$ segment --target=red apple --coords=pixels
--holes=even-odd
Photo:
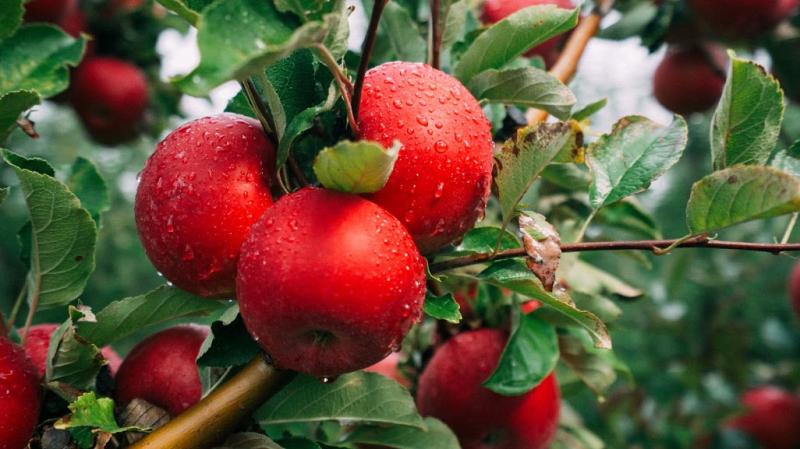
[[[377,373],[394,380],[407,388],[411,385],[410,381],[399,371],[400,353],[394,352],[387,357],[375,364],[365,369],[364,371]]]
[[[379,142],[388,148],[396,140],[403,144],[393,172],[384,188],[367,197],[400,219],[408,229],[422,253],[429,253],[462,237],[483,214],[490,190],[493,160],[491,127],[476,100],[459,81],[447,74],[424,64],[401,62],[380,65],[367,73],[359,111],[360,138]]]
[[[139,343],[128,355],[120,367],[116,377],[116,391],[115,398],[118,404],[124,405],[136,398],[142,399],[165,410],[174,417],[198,402],[202,394],[202,386],[196,361],[200,348],[208,333],[207,329],[195,326],[179,326],[159,332]]]
[[[506,332],[495,329],[481,329],[458,334],[438,349],[420,377],[417,394],[417,406],[423,415],[436,417],[445,422],[456,434],[464,449],[544,449],[550,444],[558,427],[560,404],[560,395],[557,383],[553,373],[545,378],[541,384],[525,395],[514,397],[501,396],[485,388],[481,385],[493,372],[501,355],[508,337]]]
[[[261,126],[256,120],[233,114],[223,114],[189,122],[172,132],[159,144],[142,171],[135,203],[135,215],[140,238],[147,254],[154,266],[170,281],[182,289],[207,297],[222,297],[233,294],[239,250],[251,227],[272,203],[269,180],[275,169],[274,147],[265,135]]]
[[[87,23],[85,14],[77,6],[67,12],[57,23],[58,26],[63,29],[66,33],[75,38],[80,37],[80,33],[87,32]],[[93,41],[89,41],[88,47],[92,47]],[[87,48],[87,54],[90,54],[89,48]]]
[[[655,97],[666,109],[679,114],[689,114],[697,112],[703,112],[715,106],[722,94],[725,82],[724,65],[714,50],[707,51],[698,47],[691,47],[687,48],[673,47],[668,52],[656,70],[653,83],[653,89]]]
[[[36,369],[32,362],[27,358],[24,350],[20,347],[4,337],[0,337],[0,418],[0,449],[22,449],[26,448],[37,424],[41,399],[42,394]]]
[[[800,319],[800,263],[795,265],[795,266],[790,276],[789,283],[789,292],[790,300],[796,314]]]
[[[522,9],[533,6],[544,5],[554,5],[563,9],[569,9],[573,8],[571,0],[488,0],[483,4],[482,21],[487,24],[493,24]],[[525,55],[529,57],[536,56],[540,56],[545,60],[547,67],[551,67],[558,58],[560,51],[559,47],[565,39],[565,35],[558,35],[540,44],[528,51]]]
[[[60,325],[57,324],[41,324],[30,327],[24,342],[24,348],[28,357],[37,369],[38,373],[41,378],[45,377],[47,355],[50,341],[52,335]],[[112,376],[116,373],[122,361],[119,355],[110,347],[105,347],[100,351],[108,363]]]
[[[108,57],[95,57],[82,62],[75,71],[71,85],[71,101],[89,134],[98,142],[108,145],[115,145],[131,140],[137,136],[148,102],[148,90],[146,77],[138,67],[120,59]]]
[[[780,22],[788,18],[797,7],[799,0],[727,0],[723,2],[716,0],[689,0],[689,4],[696,18],[712,31],[721,36],[738,39],[749,39],[764,33]]]
[[[750,436],[758,442],[763,449],[795,449],[800,447],[800,399],[788,392],[776,387],[767,386],[754,389],[747,392],[741,397],[741,404],[748,410],[743,414],[731,420],[728,425]]]
[[[77,8],[78,0],[32,0],[24,3],[25,12],[24,17],[25,22],[45,22],[56,23],[64,17],[68,12]]]
[[[314,188],[305,188],[282,198],[264,213],[243,245],[238,267],[237,292],[242,316],[250,332],[279,367],[311,374],[320,377],[330,377],[365,368],[383,359],[392,351],[398,349],[402,339],[413,323],[420,318],[425,291],[425,273],[424,262],[407,231],[395,217],[373,203],[358,196]]]

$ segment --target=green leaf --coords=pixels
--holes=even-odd
[[[572,113],[572,119],[578,121],[582,121],[588,118],[601,110],[606,106],[608,102],[608,98],[605,98],[589,104],[578,110]]]
[[[93,163],[87,159],[82,157],[78,157],[71,167],[67,181],[67,185],[80,201],[82,206],[91,214],[95,222],[99,226],[101,213],[110,209],[110,199],[107,186],[104,180]]]
[[[365,426],[359,427],[347,437],[346,442],[361,445],[366,445],[385,448],[406,449],[457,449],[461,448],[455,435],[445,424],[434,418],[429,417],[424,420],[426,429],[422,430],[413,427],[401,426],[382,427],[378,426]]]
[[[777,153],[776,154],[770,164],[773,167],[777,169],[782,170],[795,176],[800,178],[800,141],[798,141],[790,148],[786,150],[782,150]]]
[[[350,34],[350,24],[349,20],[352,10],[348,8],[347,4],[345,0],[336,0],[332,9],[338,19],[334,21],[326,36],[323,41],[323,44],[337,60],[343,58],[347,52]]]
[[[386,6],[382,15],[381,20],[380,27],[386,34],[386,39],[394,54],[398,60],[413,62],[425,62],[427,55],[427,43],[420,33],[416,23],[411,17],[407,9],[395,2],[389,2]]]
[[[647,238],[654,239],[661,239],[663,236],[654,217],[649,214],[635,199],[630,197],[602,209],[597,217],[596,222],[600,222],[606,225],[640,234]]]
[[[0,76],[0,96],[15,91],[34,91],[43,97],[48,97],[59,93],[66,89],[69,83],[69,73],[68,66],[76,66],[81,60],[86,42],[84,38],[75,39],[54,26],[41,24],[24,25],[12,36],[0,42]]]
[[[396,140],[391,148],[384,149],[379,143],[361,140],[356,142],[348,141],[340,142],[333,147],[326,148],[321,151],[314,162],[313,169],[320,183],[327,188],[349,193],[371,193],[383,189],[391,174],[402,145]]]
[[[24,12],[23,1],[21,0],[0,0],[0,39],[3,39],[13,35],[22,22]]]
[[[497,174],[495,180],[498,190],[501,211],[504,221],[509,221],[513,215],[516,207],[542,170],[562,151],[570,151],[581,146],[582,136],[579,131],[568,124],[560,123],[544,123],[531,126],[518,130],[515,136],[504,143],[500,152],[496,157]]]
[[[800,210],[800,180],[785,172],[770,167],[750,166],[738,166],[718,171],[702,179],[694,184],[687,208],[687,221],[691,234],[711,233],[743,222],[788,214]]]
[[[137,427],[120,427],[117,423],[114,414],[114,400],[104,397],[98,398],[95,392],[87,392],[80,396],[68,406],[72,414],[69,417],[58,420],[54,425],[54,428],[64,430],[79,427],[88,427],[94,430],[113,434],[130,431],[145,431],[149,430]]]
[[[462,38],[467,19],[471,10],[470,0],[459,0],[442,6],[444,12],[443,17],[442,44],[441,49],[445,51],[449,50],[454,44]]]
[[[559,358],[558,343],[555,328],[547,322],[538,318],[534,314],[520,315],[495,370],[489,378],[482,385],[498,394],[506,396],[520,396],[530,391],[541,383],[544,378],[552,372]]]
[[[5,200],[7,197],[10,190],[8,187],[0,187],[0,204],[2,204]]]
[[[96,226],[88,211],[81,207],[79,199],[62,183],[50,176],[24,167],[42,168],[41,160],[24,158],[7,150],[1,150],[5,161],[12,166],[19,180],[29,211],[32,228],[30,252],[30,268],[26,280],[28,303],[42,309],[68,304],[81,294],[95,265]]]
[[[265,435],[253,432],[242,432],[230,436],[223,445],[215,448],[216,449],[284,449],[284,448]]]
[[[455,76],[466,84],[477,74],[490,69],[499,69],[532,47],[554,36],[569,30],[577,24],[579,14],[577,10],[564,10],[551,5],[524,8],[493,25],[476,38],[463,55],[454,69]]]
[[[202,8],[197,8],[191,3],[201,3],[201,6],[206,6],[211,3],[211,0],[205,0],[201,2],[186,0],[156,0],[167,9],[175,13],[192,25],[196,27],[200,17],[200,12]]]
[[[582,260],[576,256],[573,256],[573,260],[564,263],[567,268],[562,271],[563,277],[574,291],[590,294],[607,294],[616,296],[622,299],[630,300],[642,297],[644,294],[643,290],[635,287],[607,272]]]
[[[720,170],[737,164],[760,165],[765,164],[776,145],[783,119],[784,108],[783,95],[779,82],[762,67],[754,62],[737,58],[731,52],[731,61],[723,96],[713,117],[711,131],[711,150],[714,170]]]
[[[455,324],[459,323],[462,319],[460,308],[458,304],[451,293],[448,293],[442,296],[436,296],[427,291],[423,309],[423,310],[427,315],[439,320],[444,320]]]
[[[266,67],[286,57],[295,50],[322,43],[329,29],[337,24],[339,19],[337,14],[327,15],[323,22],[309,22],[296,28],[288,17],[276,10],[272,3],[258,0],[227,0],[214,3],[204,10],[198,23],[198,44],[201,55],[200,64],[193,72],[175,81],[182,90],[190,95],[203,96],[216,86],[231,79],[240,80],[259,73]]]
[[[210,315],[221,311],[228,305],[224,302],[194,296],[171,286],[162,286],[144,295],[127,298],[113,302],[96,314],[96,322],[81,322],[77,324],[79,335],[99,346],[104,346],[131,335],[147,327],[186,317]]]
[[[40,102],[40,97],[35,91],[29,90],[21,90],[0,95],[0,142],[3,142],[8,136],[17,126],[17,121],[21,114]]]
[[[93,386],[96,377],[103,365],[107,364],[98,346],[78,336],[74,323],[86,316],[79,310],[70,305],[69,311],[70,317],[51,336],[46,365],[45,383],[54,391],[64,398],[71,399],[75,390],[87,390]]]
[[[593,179],[590,188],[590,204],[595,209],[612,204],[628,196],[646,189],[650,183],[663,174],[680,159],[688,141],[688,128],[685,120],[676,115],[671,125],[666,128],[644,117],[638,116],[630,116],[622,119],[616,123],[611,133],[603,136],[591,145],[587,154],[587,162],[593,174]]]
[[[464,237],[458,248],[459,253],[475,254],[482,253],[492,253],[496,247],[499,251],[519,248],[521,245],[515,236],[509,232],[497,227],[477,227],[469,231]]]
[[[576,98],[570,89],[556,78],[545,71],[531,67],[525,67],[516,69],[504,70],[490,69],[472,77],[467,86],[476,98],[491,103],[497,103],[542,109],[562,120],[568,118],[572,107],[576,102]]]
[[[334,107],[339,96],[338,91],[334,83],[331,83],[328,90],[328,96],[321,104],[310,107],[301,112],[290,121],[282,138],[279,143],[276,157],[277,163],[277,167],[281,167],[286,162],[295,142],[301,136],[306,132],[313,127],[315,119],[320,115],[330,110]]]
[[[658,13],[658,7],[655,3],[645,2],[636,5],[628,11],[626,11],[618,21],[611,25],[603,29],[598,33],[598,37],[605,39],[620,40],[642,35],[648,26],[656,17]]]
[[[260,347],[253,339],[247,330],[242,319],[239,315],[239,304],[233,303],[220,319],[212,324],[210,333],[199,351],[197,361],[200,367],[224,367],[245,365],[260,351]]]
[[[564,292],[557,290],[552,293],[546,291],[537,277],[530,271],[521,259],[509,259],[496,262],[479,274],[478,277],[492,284],[507,288],[524,296],[538,300],[561,314],[572,322],[588,331],[594,341],[596,347],[610,349],[612,345],[608,330],[605,324],[590,312],[577,309],[572,301]]]
[[[583,332],[569,331],[559,335],[559,346],[562,360],[578,377],[586,385],[598,396],[602,398],[604,394],[616,380],[618,371],[626,375],[627,379],[632,380],[632,375],[628,367],[617,358],[613,351],[595,348],[591,346],[591,341]]]
[[[299,375],[288,385],[281,390],[257,411],[254,416],[262,427],[272,424],[279,424],[326,421],[331,420],[346,420],[356,423],[388,424],[408,426],[424,429],[424,422],[417,412],[412,398],[408,390],[393,380],[376,373],[357,372],[340,376],[336,381],[325,383],[306,375]]]

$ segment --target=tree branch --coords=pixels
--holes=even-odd
[[[377,36],[378,27],[382,13],[389,0],[375,0],[365,39],[363,43],[361,57],[352,100],[352,106],[355,118],[358,119],[358,112],[363,88],[364,80]]]
[[[129,447],[129,449],[202,449],[212,447],[238,428],[251,413],[290,380],[294,374],[287,371],[280,371],[269,365],[263,355],[259,355],[229,381],[222,385],[197,404],[173,419],[165,425]]]
[[[786,252],[795,252],[800,251],[800,243],[777,243],[771,244],[712,240],[705,236],[698,236],[679,243],[679,239],[667,240],[613,241],[572,243],[562,244],[561,249],[563,253],[577,252],[602,251],[643,250],[656,252],[675,245],[675,248],[696,248],[719,249],[765,252],[777,255]],[[489,253],[473,255],[455,258],[431,264],[430,268],[431,274],[491,261],[527,256],[523,248],[502,251],[494,254]]]

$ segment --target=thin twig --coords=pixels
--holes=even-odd
[[[440,69],[441,63],[442,26],[440,19],[441,11],[440,0],[431,0],[430,4],[431,6],[431,14],[430,52],[430,64],[433,68]]]
[[[654,252],[668,248],[674,245],[678,248],[696,248],[719,249],[765,252],[777,255],[786,252],[795,252],[800,251],[800,243],[771,244],[712,240],[705,236],[699,236],[687,240],[681,243],[676,244],[681,239],[662,240],[616,241],[570,243],[561,245],[562,253],[600,251],[642,250]],[[492,260],[498,260],[527,256],[524,248],[518,248],[495,253],[478,254],[450,259],[429,265],[431,273],[436,273],[462,267],[488,262]]]
[[[353,95],[353,102],[352,106],[355,118],[358,119],[358,112],[363,88],[364,80],[377,36],[378,27],[382,13],[389,0],[375,0],[365,39],[362,46],[361,58],[355,84]]]
[[[343,97],[348,117],[348,121],[352,130],[355,135],[359,135],[359,129],[355,114],[352,96],[352,86],[348,78],[342,71],[339,65],[327,47],[321,44],[317,44],[315,48],[318,52],[322,62],[326,65],[333,75],[338,88]]]
[[[274,144],[277,144],[275,132],[275,125],[268,109],[266,105],[260,97],[253,81],[248,79],[240,83],[244,92],[249,104],[256,114],[263,127],[266,134]]]
[[[27,281],[22,287],[15,301],[6,324],[8,329],[11,329],[15,327],[17,317],[22,304],[24,300],[27,289]]]
[[[783,236],[780,242],[784,244],[788,242],[795,227],[797,223],[799,213],[795,212],[792,215]]]

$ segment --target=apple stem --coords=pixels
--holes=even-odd
[[[440,18],[441,11],[440,0],[431,0],[431,15],[430,19],[431,25],[430,41],[429,45],[430,51],[430,65],[434,68],[439,69],[441,65],[441,55],[442,33]]]
[[[321,60],[328,68],[333,75],[338,88],[343,98],[347,112],[349,125],[355,135],[359,135],[359,129],[355,114],[352,97],[353,87],[350,81],[342,71],[337,61],[326,46],[319,44],[315,46]]]
[[[704,235],[694,237],[668,240],[611,241],[571,243],[561,245],[561,253],[601,251],[645,250],[660,254],[666,249],[691,248],[722,249],[761,252],[765,252],[777,255],[787,252],[800,252],[800,243],[775,243],[771,244],[713,240]],[[523,247],[494,253],[484,253],[450,259],[431,264],[429,268],[431,273],[436,273],[477,264],[485,263],[489,261],[522,257],[527,256]]]
[[[374,4],[366,35],[362,47],[362,52],[353,95],[353,109],[355,118],[358,119],[358,112],[363,88],[364,80],[369,64],[370,59],[372,54],[377,36],[378,27],[382,13],[389,1],[390,0],[376,0]]]
[[[203,449],[212,447],[238,428],[249,415],[288,382],[294,376],[293,372],[277,370],[268,363],[265,355],[260,355],[255,358],[230,380],[213,391],[201,401],[166,424],[129,447],[129,449]]]

